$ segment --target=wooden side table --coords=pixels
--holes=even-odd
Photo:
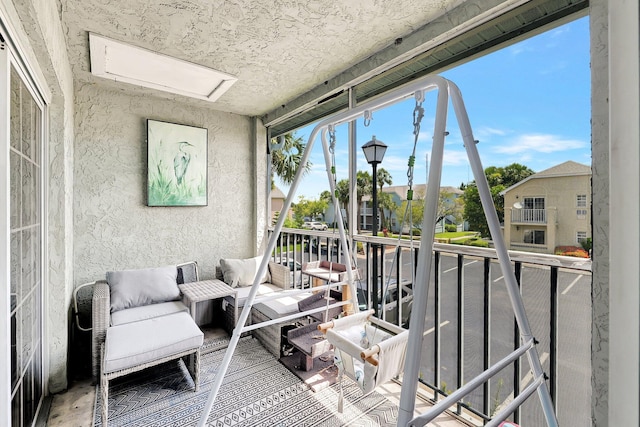
[[[314,261],[303,264],[302,273],[310,276],[313,280],[313,286],[319,286],[324,282],[339,282],[347,280],[347,273],[346,265],[327,261]],[[351,293],[348,285],[342,285],[342,301],[351,301]],[[345,314],[353,314],[354,310],[352,304],[348,304],[343,307]],[[352,269],[354,275],[357,274],[356,269]]]
[[[222,298],[230,295],[234,296],[234,315],[236,319],[238,314],[237,297],[237,291],[222,281],[217,279],[212,279],[178,285],[180,290],[190,303],[191,314],[194,320],[196,320],[196,306],[198,302]]]
[[[300,361],[302,370],[309,371],[313,369],[313,360],[328,352],[332,347],[324,337],[323,333],[318,330],[318,321],[307,325],[290,330],[287,334],[289,343],[299,350],[301,359]]]

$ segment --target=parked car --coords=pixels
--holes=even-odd
[[[301,282],[303,288],[309,287],[310,280],[309,276],[301,273],[302,267],[301,263],[297,261],[292,258],[289,258],[280,260],[276,259],[276,263],[283,265],[288,266],[291,272],[291,282],[298,288]]]
[[[328,229],[327,225],[318,221],[307,221],[309,222],[304,222],[303,227],[304,228],[313,230],[317,230],[324,231]]]
[[[327,244],[326,239],[321,239],[320,248],[318,248],[318,242],[316,238],[311,239],[311,247],[309,247],[309,242],[305,242],[304,251],[310,251],[315,254],[327,255],[328,253]],[[329,246],[331,246],[331,251],[333,255],[338,255],[338,248],[340,244],[338,239],[333,239]],[[342,249],[340,252],[342,253]]]
[[[379,295],[384,294],[385,303],[384,304],[384,314],[380,313],[380,317],[384,317],[386,321],[394,324],[398,324],[397,315],[397,283],[395,279],[390,279],[387,284],[385,279],[379,278]],[[412,284],[407,280],[401,280],[402,296],[402,321],[400,326],[408,329],[413,301]],[[358,300],[360,304],[360,310],[366,310],[367,306],[366,284],[364,280],[357,284]],[[379,310],[383,309],[381,300],[379,304]]]

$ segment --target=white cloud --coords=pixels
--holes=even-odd
[[[443,158],[443,165],[456,166],[467,164],[469,163],[468,158],[466,151],[457,151],[445,150]]]
[[[541,134],[525,134],[509,141],[503,146],[498,146],[494,148],[494,152],[505,154],[518,154],[534,152],[543,153],[551,153],[583,148],[588,144],[584,141],[572,139],[565,139],[557,135]]]
[[[456,166],[465,165],[469,163],[468,158],[466,151],[447,150],[446,148],[443,155],[443,166]],[[428,152],[429,159],[431,162],[431,152]]]
[[[507,48],[508,52],[509,52],[513,55],[518,55],[522,53],[531,51],[531,49],[527,48],[524,43],[520,43],[511,46]]]
[[[487,126],[482,126],[473,131],[475,136],[482,141],[482,140],[487,139],[492,136],[504,136],[510,133],[506,130],[500,129]]]
[[[564,34],[571,32],[570,26],[561,26],[552,31],[548,34],[550,38],[555,38],[563,35]]]

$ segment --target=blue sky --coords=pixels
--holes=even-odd
[[[523,164],[537,172],[569,160],[591,165],[590,131],[590,81],[588,16],[541,34],[441,73],[460,88],[470,121],[483,166],[504,166],[516,162]],[[365,127],[360,119],[357,127],[358,169],[371,172],[360,147],[374,136],[389,146],[381,166],[391,174],[394,185],[407,185],[407,162],[413,147],[413,109],[416,101],[412,98],[375,112],[369,126]],[[473,179],[453,110],[449,109],[447,129],[450,133],[446,139],[441,185],[456,187]],[[434,121],[435,93],[431,91],[424,102],[425,112],[417,147],[414,183],[426,183],[426,155],[430,155]],[[301,195],[308,199],[316,199],[322,191],[329,189],[321,141],[317,137],[311,155],[312,169],[299,185],[296,198]],[[338,180],[348,177],[347,152],[347,125],[337,127],[336,167]],[[313,125],[295,131],[307,141]],[[276,185],[286,193],[289,189],[276,178]]]

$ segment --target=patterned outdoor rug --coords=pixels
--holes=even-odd
[[[337,412],[338,385],[334,385],[316,393],[279,362],[255,339],[247,337],[240,340],[230,366],[208,419],[207,425],[216,427],[237,426],[396,426],[397,407],[378,393],[374,392],[363,397],[358,387],[346,378],[343,384],[345,402],[343,415]],[[225,350],[221,349],[202,356],[199,391],[195,393],[190,375],[182,361],[171,362],[111,381],[109,391],[109,426],[193,426],[197,425],[217,369],[223,359]],[[96,392],[95,426],[101,426],[100,405],[100,393]]]

